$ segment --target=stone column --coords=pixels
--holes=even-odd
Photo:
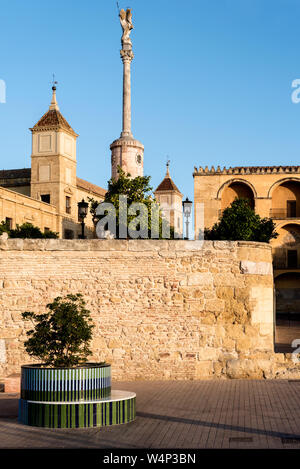
[[[130,32],[133,28],[131,17],[131,9],[126,9],[128,11],[120,10],[120,20],[123,31],[121,42],[122,49],[120,53],[123,64],[123,88],[122,131],[120,137],[110,145],[111,153],[111,170],[112,178],[118,179],[118,166],[120,166],[126,174],[130,174],[132,178],[143,175],[144,146],[137,140],[133,136],[131,129],[131,63],[134,57],[132,49],[132,43],[130,37]]]
[[[121,137],[132,137],[131,126],[131,62],[133,59],[134,55],[131,48],[132,47],[130,43],[123,43],[123,47],[120,53],[122,59],[123,65],[123,124],[122,128]]]

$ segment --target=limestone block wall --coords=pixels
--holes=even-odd
[[[0,222],[3,221],[7,217],[12,219],[12,228],[16,228],[17,223],[20,225],[26,222],[29,222],[38,227],[43,231],[46,227],[55,232],[59,231],[59,218],[57,214],[56,208],[52,205],[40,201],[6,188],[0,186]]]
[[[83,294],[96,326],[92,345],[93,355],[90,359],[111,362],[114,380],[157,379],[265,378],[295,376],[299,373],[299,366],[292,363],[290,356],[273,353],[273,283],[271,249],[268,244],[243,242],[217,242],[205,241],[202,245],[192,241],[98,240],[8,240],[0,238],[0,378],[19,371],[21,364],[33,362],[24,351],[23,343],[31,324],[23,321],[20,314],[24,311],[44,312],[46,304],[58,296],[79,292]]]

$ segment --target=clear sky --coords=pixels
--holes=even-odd
[[[300,165],[300,105],[292,102],[292,81],[300,77],[300,0],[126,0],[119,0],[120,8],[133,8],[134,29],[131,35],[135,56],[132,66],[132,132],[145,146],[144,175],[151,175],[153,188],[157,187],[164,175],[167,156],[171,161],[170,171],[175,182],[185,197],[193,198],[193,166],[276,165]],[[77,147],[78,176],[105,188],[110,175],[110,143],[121,135],[122,63],[119,56],[121,31],[115,0],[9,0],[1,3],[0,52],[0,79],[5,80],[7,88],[6,104],[0,104],[0,169],[30,167],[31,135],[29,130],[47,110],[51,99],[51,80],[54,72],[58,81],[57,96],[61,112],[79,135]]]

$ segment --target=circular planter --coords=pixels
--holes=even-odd
[[[84,366],[69,368],[48,368],[41,365],[25,365],[21,367],[21,399],[35,401],[69,402],[76,401],[98,399],[109,397],[111,392],[111,365],[100,363],[89,363]]]
[[[19,421],[27,425],[54,428],[78,428],[119,424],[131,422],[135,417],[135,393],[130,393],[123,391],[111,391],[111,365],[104,363],[88,363],[84,365],[72,368],[52,368],[46,367],[41,364],[35,365],[25,365],[21,367],[21,397],[19,401]]]

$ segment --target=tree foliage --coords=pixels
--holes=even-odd
[[[55,298],[53,302],[47,305],[48,312],[42,314],[38,314],[31,312],[26,312],[22,313],[23,319],[32,321],[34,328],[26,332],[29,338],[24,344],[26,350],[28,354],[41,360],[47,365],[55,367],[71,367],[86,362],[87,356],[91,354],[89,346],[92,336],[92,330],[94,326],[90,317],[90,311],[85,308],[85,302],[81,294],[68,294],[64,298],[60,297]]]
[[[271,238],[276,238],[278,235],[275,230],[275,224],[271,218],[262,218],[250,207],[248,199],[236,198],[229,207],[224,210],[220,219],[211,229],[204,229],[204,238],[210,240],[239,240],[263,242],[270,242]]]
[[[138,176],[132,179],[129,174],[125,173],[119,165],[118,167],[118,179],[111,178],[108,183],[108,190],[106,193],[104,203],[111,203],[114,207],[116,212],[117,238],[120,238],[121,231],[128,233],[127,229],[131,222],[138,216],[140,221],[137,230],[146,232],[148,238],[151,238],[151,228],[152,214],[156,209],[158,213],[159,231],[158,238],[163,239],[163,216],[158,203],[156,201],[152,196],[152,188],[150,185],[151,176]],[[122,221],[120,215],[120,195],[123,195],[127,197],[127,225],[122,225]],[[128,214],[129,207],[135,203],[142,203],[147,209],[147,214]],[[96,210],[99,203],[93,199],[89,197],[90,205],[90,211],[96,223],[99,219],[96,215]],[[170,228],[170,238],[174,238],[174,228],[168,225],[167,219],[164,219],[164,226]]]
[[[58,233],[54,232],[50,230],[43,233],[40,229],[40,228],[33,225],[34,224],[28,223],[26,222],[21,225],[17,225],[15,229],[7,229],[8,234],[10,238],[24,238],[41,239],[54,238],[58,238]]]
[[[0,226],[0,235],[1,235],[5,232],[9,234],[9,230],[10,232],[8,225],[5,221],[1,221]]]

